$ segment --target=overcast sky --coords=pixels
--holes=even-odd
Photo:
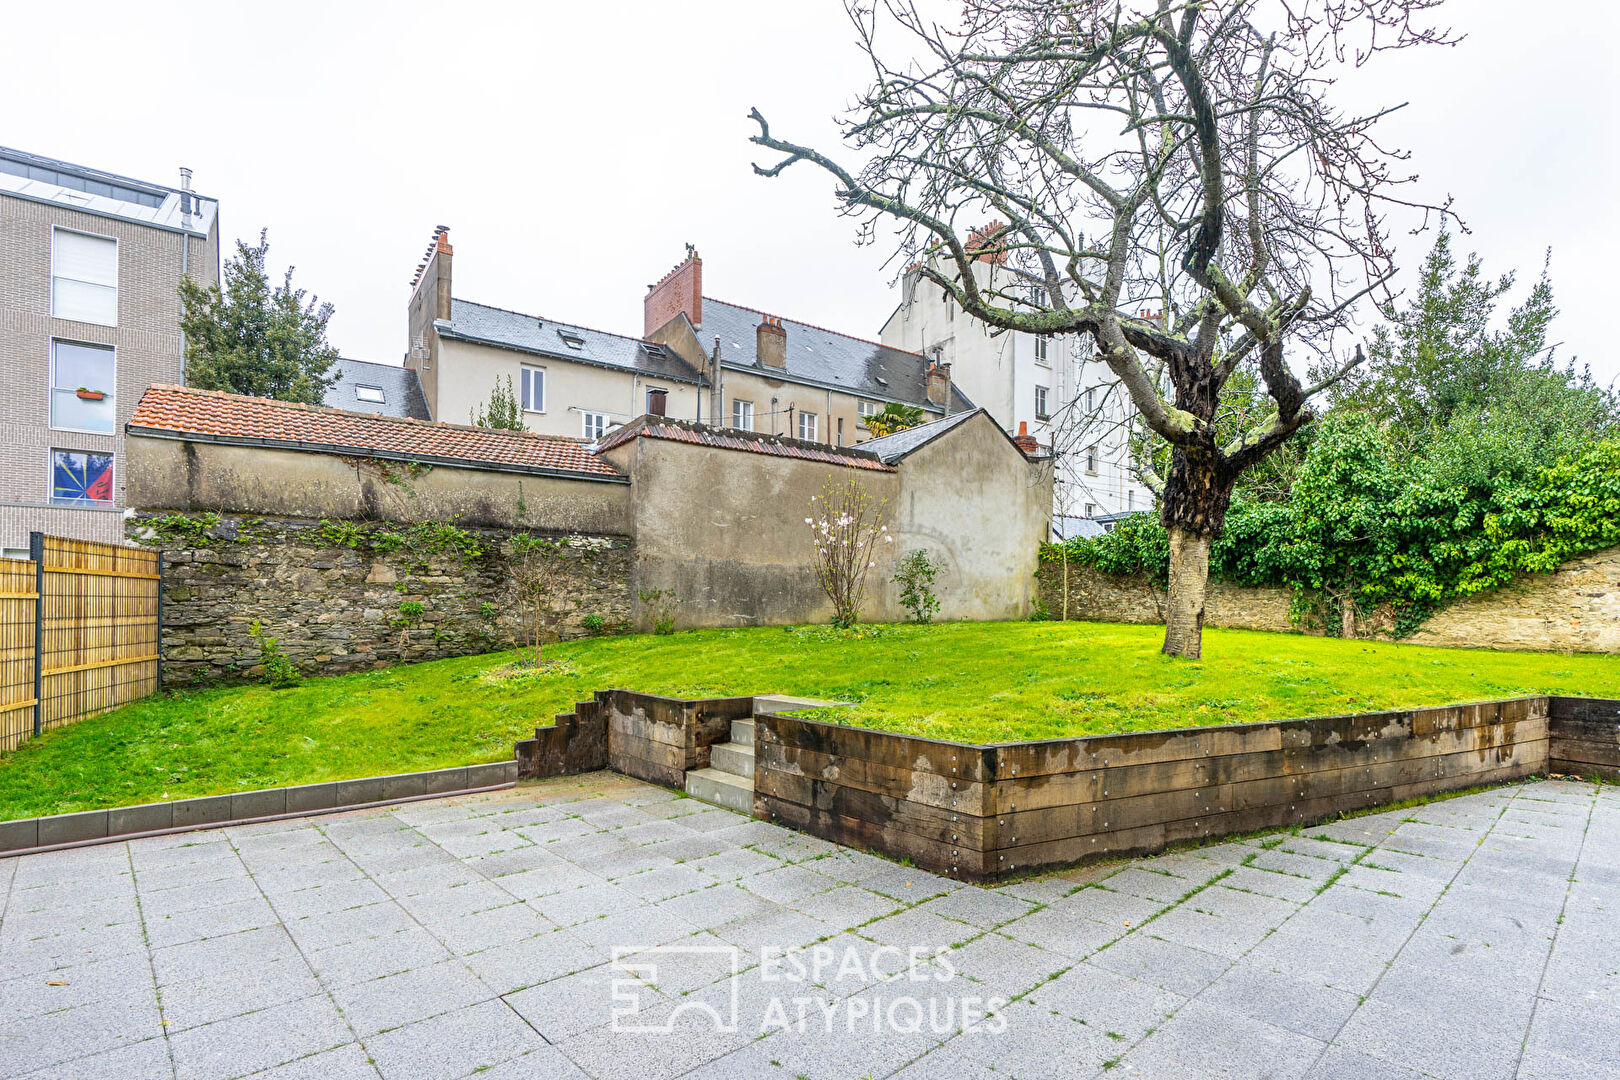
[[[851,225],[834,214],[829,181],[806,166],[772,181],[751,175],[748,110],[757,103],[781,136],[829,146],[833,115],[864,82],[866,70],[837,0],[555,3],[173,3],[150,7],[82,0],[72,5],[8,5],[6,63],[0,66],[0,144],[172,185],[187,164],[200,191],[219,199],[226,240],[270,230],[272,261],[297,265],[296,281],[337,305],[330,336],[347,357],[400,362],[410,278],[436,223],[452,227],[456,296],[616,332],[640,334],[642,293],[695,243],[704,258],[706,294],[871,338],[896,304],[881,248],[855,248]],[[1489,269],[1533,277],[1548,246],[1562,316],[1554,333],[1607,381],[1620,373],[1601,327],[1612,321],[1616,210],[1620,12],[1600,0],[1452,0],[1447,19],[1469,37],[1459,48],[1404,54],[1353,91],[1411,106],[1386,123],[1385,137],[1412,150],[1426,196],[1454,195]],[[1403,264],[1416,265],[1430,240],[1397,235]]]

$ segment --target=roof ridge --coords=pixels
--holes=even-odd
[[[761,315],[788,321],[803,326],[905,355],[914,356],[926,360],[926,355],[922,353],[900,348],[862,337],[790,317],[776,315],[751,306],[723,300],[705,295],[702,299],[707,302],[718,303],[748,311]]]
[[[355,410],[244,394],[171,384],[153,383],[146,391],[171,391],[189,395],[216,398],[294,410],[322,413],[335,413],[373,419],[389,423],[517,438],[526,438],[575,445],[587,445],[589,440],[567,436],[541,434],[536,432],[489,428]]]
[[[556,326],[587,331],[593,333],[648,345],[657,345],[662,344],[646,338],[603,330],[582,324],[572,323],[548,317],[455,297],[451,297],[453,303],[461,303],[489,310],[531,319]]]

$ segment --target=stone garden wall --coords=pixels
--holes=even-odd
[[[289,658],[306,674],[332,674],[509,648],[521,635],[512,577],[501,547],[510,531],[465,529],[487,553],[470,558],[454,547],[411,539],[395,550],[381,550],[365,538],[374,526],[303,519],[149,513],[132,516],[125,525],[128,538],[164,549],[162,655],[167,686],[254,677],[261,672],[262,651],[249,629],[256,620]],[[564,638],[587,635],[586,618],[597,615],[609,629],[627,624],[633,617],[632,545],[623,537],[573,535],[563,550],[555,628]],[[393,535],[410,535],[408,527],[388,526]]]
[[[1540,651],[1620,653],[1620,547],[1571,560],[1549,574],[1528,576],[1510,585],[1448,604],[1433,614],[1407,642],[1426,645]],[[1114,576],[1071,563],[1068,567],[1068,619],[1131,623],[1163,623],[1164,590],[1142,575]],[[1289,617],[1291,591],[1285,588],[1242,586],[1211,580],[1206,605],[1205,625],[1271,631],[1300,631]],[[1044,561],[1038,571],[1040,599],[1055,620],[1063,617],[1064,564]],[[1376,626],[1370,636],[1384,636]]]

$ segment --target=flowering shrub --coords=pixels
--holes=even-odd
[[[867,575],[876,564],[876,550],[879,544],[892,543],[892,537],[882,519],[882,502],[875,504],[859,481],[853,478],[842,482],[830,480],[821,494],[811,498],[812,516],[804,518],[815,547],[814,567],[817,582],[833,604],[833,624],[841,629],[855,626],[865,598]]]

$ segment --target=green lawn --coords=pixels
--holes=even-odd
[[[510,757],[513,743],[596,689],[618,687],[683,697],[781,693],[855,701],[856,707],[818,714],[848,723],[948,739],[993,742],[1362,711],[1548,692],[1620,697],[1620,657],[1453,650],[1228,630],[1207,630],[1202,662],[1173,661],[1160,656],[1161,627],[1074,623],[961,624],[870,627],[854,638],[820,628],[726,630],[597,639],[548,647],[564,664],[556,670],[503,681],[485,673],[512,660],[511,653],[471,657],[327,679],[280,691],[251,686],[183,692],[151,698],[45,736],[0,759],[0,819],[282,785],[452,766]]]

